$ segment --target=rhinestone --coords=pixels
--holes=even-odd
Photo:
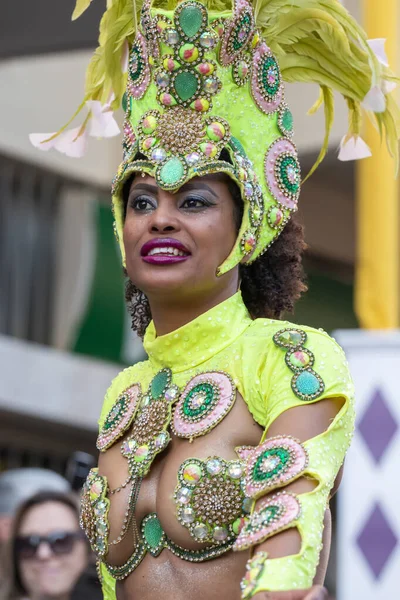
[[[101,501],[96,504],[94,511],[96,515],[96,516],[100,517],[104,516],[105,513],[107,508],[107,505],[105,501]]]
[[[244,512],[248,514],[250,513],[252,508],[253,500],[252,498],[246,497],[243,501],[242,508]]]
[[[202,47],[210,49],[214,47],[216,43],[216,39],[214,35],[210,32],[205,31],[200,37],[200,44]]]
[[[245,183],[244,187],[245,195],[248,197],[252,196],[253,192],[253,186],[249,183]]]
[[[176,496],[177,502],[181,504],[188,504],[191,498],[192,492],[189,488],[183,487],[178,492]]]
[[[204,91],[209,94],[214,94],[218,91],[219,87],[219,83],[218,79],[210,77],[210,78],[205,79],[203,85]]]
[[[311,362],[311,358],[307,352],[300,350],[294,352],[290,355],[289,360],[292,365],[297,368],[303,368],[307,367],[310,363]]]
[[[170,78],[167,73],[161,72],[157,74],[155,79],[156,83],[159,87],[164,88],[168,87],[168,86],[170,82]]]
[[[166,432],[162,432],[156,437],[155,441],[155,445],[157,449],[161,449],[165,447],[168,441],[168,435]]]
[[[176,45],[179,41],[179,35],[177,31],[173,29],[167,29],[165,32],[165,40],[168,45],[172,46]]]
[[[129,454],[133,452],[136,447],[136,443],[134,440],[130,439],[126,440],[122,443],[122,450],[125,454]]]
[[[224,526],[218,526],[214,528],[213,535],[214,540],[219,541],[223,541],[227,539],[228,535],[228,531],[226,527]]]
[[[95,543],[97,548],[101,553],[104,552],[105,548],[105,542],[103,538],[99,536],[96,539]]]
[[[243,472],[243,466],[239,463],[232,463],[228,468],[228,472],[229,476],[233,479],[238,479],[242,476]]]
[[[151,155],[151,157],[153,161],[158,163],[163,161],[167,156],[167,155],[166,151],[162,148],[157,148],[155,149],[154,149]]]
[[[134,454],[134,461],[137,462],[141,462],[145,461],[148,457],[150,450],[149,446],[145,444],[137,448]]]
[[[186,524],[192,524],[195,518],[195,511],[190,507],[184,507],[181,513],[181,517],[182,521]]]
[[[179,389],[176,387],[171,387],[165,391],[165,399],[170,402],[174,400],[176,400],[175,399],[179,393]]]
[[[141,406],[144,407],[148,406],[150,402],[150,397],[148,395],[144,395],[141,402]],[[158,149],[157,149],[152,152],[155,153]]]
[[[261,463],[260,468],[263,472],[268,472],[275,469],[280,463],[281,462],[278,456],[270,456],[265,458],[264,458]]]
[[[281,331],[278,338],[280,343],[284,345],[290,345],[295,346],[301,344],[303,339],[301,333],[295,330],[285,330],[287,331]]]
[[[195,152],[193,152],[189,154],[184,158],[189,166],[192,166],[196,164],[200,161],[201,157],[199,153]]]
[[[205,524],[201,523],[197,523],[197,525],[195,525],[193,529],[193,533],[196,538],[200,540],[203,540],[208,537],[208,530]]]
[[[103,521],[98,521],[96,525],[96,529],[99,536],[103,536],[107,534],[107,524]]]
[[[93,482],[90,488],[90,493],[91,499],[95,499],[101,495],[103,489],[102,482],[98,480]]]
[[[222,471],[223,465],[221,461],[217,459],[211,459],[206,463],[206,467],[207,471],[210,475],[216,475],[220,473]]]
[[[185,482],[189,484],[197,483],[201,479],[202,475],[202,470],[200,466],[196,463],[190,463],[183,469],[182,476]]]

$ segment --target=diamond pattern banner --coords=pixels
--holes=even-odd
[[[398,425],[385,399],[381,390],[377,389],[373,394],[366,410],[358,426],[358,429],[363,438],[375,461],[379,464],[385,452],[396,433]]]
[[[362,529],[357,539],[357,543],[376,579],[380,577],[398,542],[397,537],[385,516],[379,504],[376,504]]]
[[[386,333],[359,331],[339,331],[335,336],[346,352],[355,384],[357,421],[353,443],[346,460],[344,475],[338,498],[337,557],[337,600],[389,600],[399,598],[400,548],[400,390],[398,376],[400,368],[400,332]]]

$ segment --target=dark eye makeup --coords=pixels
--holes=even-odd
[[[203,196],[190,193],[178,201],[178,208],[187,211],[199,211],[211,206],[215,206],[215,202]],[[157,209],[157,202],[156,198],[146,195],[141,194],[136,196],[132,194],[129,200],[129,206],[136,212],[142,213]]]

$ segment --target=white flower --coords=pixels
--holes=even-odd
[[[67,130],[58,135],[54,139],[48,140],[56,133],[50,133],[46,134],[40,133],[35,133],[28,135],[32,145],[41,150],[46,151],[52,148],[70,157],[79,158],[85,154],[87,143],[87,131],[82,129],[80,126],[73,129]]]
[[[384,92],[382,88],[377,85],[372,87],[364,98],[361,104],[364,109],[372,111],[376,113],[381,113],[385,112],[386,108],[386,100]]]
[[[102,106],[99,101],[87,101],[86,104],[91,112],[91,118],[88,124],[89,135],[93,137],[102,138],[114,137],[120,133],[120,130],[114,118],[114,116],[109,104]]]
[[[57,135],[54,133],[34,133],[29,135],[29,139],[34,146],[40,150],[47,151],[52,148],[68,156],[77,158],[81,157],[85,154],[87,146],[87,139],[89,135],[98,138],[106,138],[115,136],[119,134],[120,130],[115,120],[109,104],[102,106],[99,101],[87,101],[86,104],[90,112],[90,116],[87,127],[79,126],[75,128],[64,131]]]
[[[352,136],[349,138],[345,135],[340,142],[340,149],[338,159],[342,161],[348,161],[364,159],[372,156],[372,153],[369,147],[363,139],[359,136]]]
[[[381,64],[386,67],[389,67],[389,63],[385,48],[386,38],[375,38],[377,39],[371,39],[367,40],[368,44]]]

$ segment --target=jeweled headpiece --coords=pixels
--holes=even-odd
[[[386,132],[389,148],[396,157],[400,126],[398,109],[388,92],[388,85],[394,76],[382,64],[362,31],[337,0],[257,0],[252,4],[247,0],[233,0],[233,5],[216,0],[154,1],[146,0],[140,8],[130,0],[108,0],[100,31],[100,45],[88,70],[86,100],[97,134],[103,122],[104,132],[112,129],[110,111],[122,102],[125,113],[123,149],[123,161],[113,182],[112,192],[116,236],[121,241],[124,216],[122,192],[124,182],[136,171],[152,175],[161,189],[175,191],[193,177],[213,173],[225,173],[239,185],[244,205],[243,217],[237,240],[229,256],[219,268],[219,275],[227,272],[241,261],[251,263],[263,253],[277,237],[297,206],[301,182],[300,167],[293,141],[293,118],[285,100],[283,81],[314,81],[321,86],[321,97],[315,108],[325,102],[327,134],[317,165],[326,153],[333,113],[332,89],[338,89],[346,97],[352,117],[347,140],[358,140],[362,121],[360,105],[377,85],[384,99],[384,107],[378,111],[371,107],[379,124]],[[90,4],[90,0],[77,0],[76,17]],[[124,246],[119,242],[124,262]],[[84,134],[80,129],[75,142]],[[124,52],[128,59],[124,70]]]

